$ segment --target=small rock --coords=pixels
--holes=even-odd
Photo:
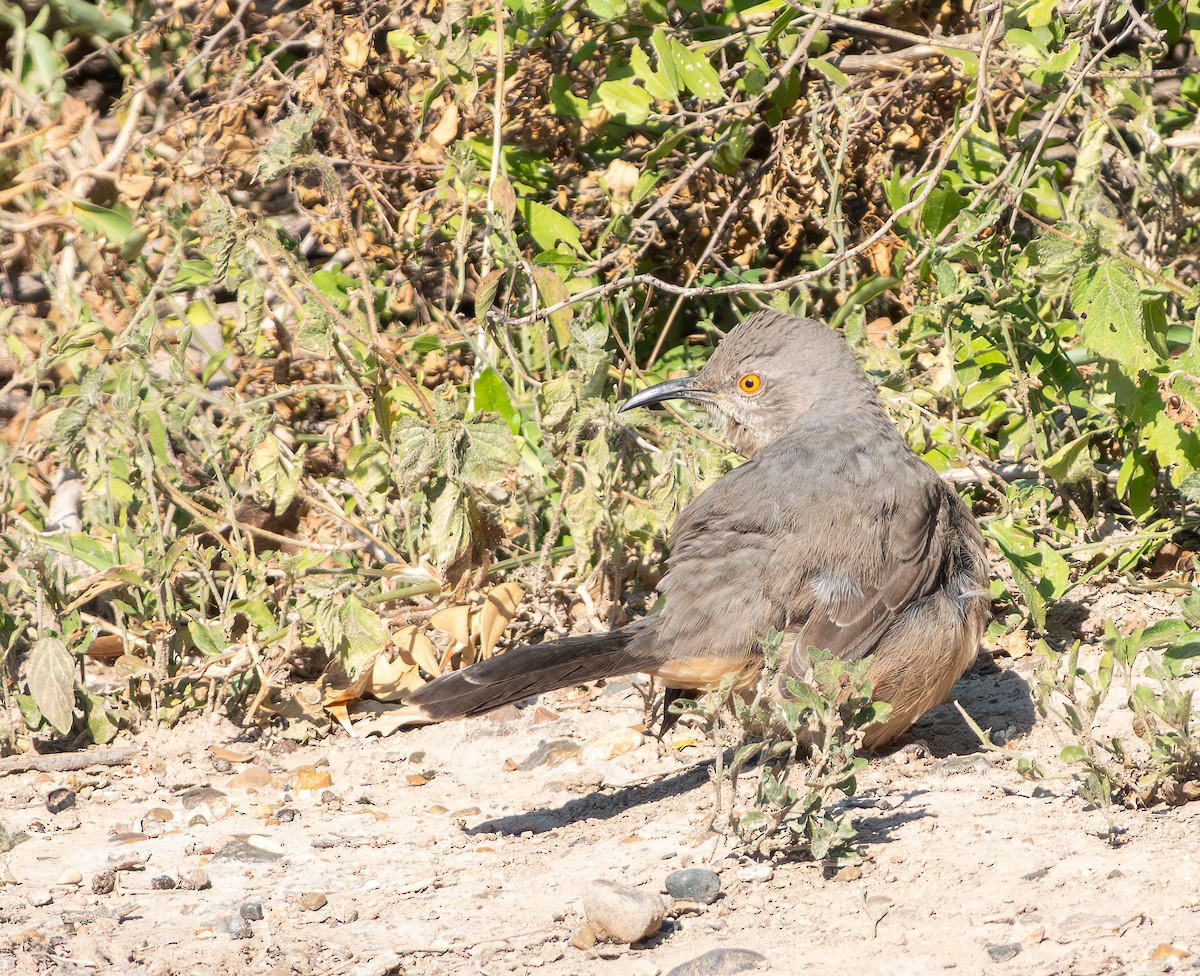
[[[240,906],[239,913],[242,918],[248,921],[261,921],[264,917],[264,911],[261,901],[247,901]]]
[[[107,869],[95,875],[91,883],[91,888],[94,894],[108,894],[115,890],[117,877],[117,872],[111,869]]]
[[[206,826],[210,823],[205,816],[201,814],[195,814],[188,822],[189,827]]]
[[[986,951],[993,962],[1006,962],[1016,957],[1021,951],[1022,947],[1020,943],[1011,943],[1007,944],[991,945],[986,946]]]
[[[296,817],[298,815],[296,809],[285,807],[278,810],[275,814],[276,819],[283,823],[292,822]]]
[[[704,904],[710,904],[716,900],[720,892],[720,877],[713,871],[703,868],[688,868],[675,871],[668,875],[665,881],[666,890],[674,899],[692,901]]]
[[[847,882],[861,879],[862,875],[862,868],[858,865],[848,865],[840,868],[833,874],[831,880],[837,882]]]
[[[268,770],[261,766],[251,765],[233,777],[228,784],[229,788],[246,790],[263,788],[271,784],[271,776]]]
[[[762,883],[770,881],[773,877],[773,867],[766,863],[749,863],[738,869],[737,876],[740,881],[750,883]]]
[[[209,759],[214,770],[219,773],[226,773],[232,770],[232,763],[228,760],[214,756]]]
[[[309,911],[317,911],[325,907],[328,902],[327,896],[323,893],[317,892],[304,893],[300,900],[300,904],[303,909]]]
[[[196,869],[179,876],[179,888],[186,890],[205,890],[211,887],[211,883],[207,872],[201,869]]]
[[[224,927],[231,937],[236,940],[250,939],[253,935],[253,929],[249,921],[239,914],[232,914],[226,919]]]
[[[53,900],[52,894],[46,890],[39,890],[30,893],[27,897],[27,901],[30,907],[44,907],[50,905]]]
[[[164,807],[157,807],[151,809],[144,814],[142,819],[143,824],[150,823],[163,823],[168,822],[174,819],[174,815],[172,811]]]
[[[50,813],[57,814],[74,806],[76,802],[76,795],[72,790],[65,788],[57,788],[49,792],[46,798],[46,806]]]
[[[175,888],[177,883],[175,879],[168,875],[160,875],[151,879],[150,886],[152,890],[171,890]]]
[[[575,929],[572,934],[570,942],[573,947],[577,949],[586,950],[593,948],[597,941],[597,936],[595,931],[591,924],[585,921],[579,924]]]
[[[583,746],[580,752],[581,762],[587,764],[606,761],[634,750],[646,740],[641,730],[633,728],[625,728],[608,731],[589,740]]]
[[[359,915],[358,911],[347,906],[333,908],[330,917],[333,922],[340,924],[351,924],[359,919]]]
[[[661,896],[640,891],[613,882],[600,880],[590,884],[583,897],[585,915],[598,936],[605,936],[613,942],[632,943],[652,937],[660,928],[669,905]]]
[[[233,838],[221,847],[214,856],[214,860],[221,861],[237,861],[249,863],[267,863],[279,860],[283,856],[281,851],[272,850],[260,843],[255,843],[256,838],[252,835],[245,837]]]
[[[292,788],[297,792],[321,790],[328,788],[332,785],[331,773],[327,770],[319,770],[310,765],[303,765],[291,771],[288,777],[288,781]]]
[[[65,869],[57,878],[55,883],[58,885],[78,885],[82,883],[82,876],[79,871],[72,869]]]
[[[738,948],[720,948],[709,951],[670,970],[666,976],[729,976],[754,970],[767,961],[767,957],[755,951]]]
[[[210,804],[213,800],[226,797],[224,793],[211,787],[201,786],[186,790],[181,797],[184,810],[193,810],[203,804]]]

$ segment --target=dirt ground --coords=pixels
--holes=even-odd
[[[0,972],[189,974],[507,974],[646,976],[737,972],[737,955],[703,956],[715,949],[750,949],[764,957],[751,972],[1079,974],[1174,972],[1194,968],[1200,958],[1200,804],[1116,814],[1119,844],[1107,844],[1103,814],[1085,809],[1066,779],[1024,780],[1011,763],[982,752],[954,708],[941,705],[912,731],[931,755],[905,750],[873,760],[855,800],[865,862],[832,878],[817,863],[783,860],[763,865],[735,856],[727,839],[704,831],[713,802],[707,741],[677,751],[642,733],[643,698],[627,680],[591,692],[564,693],[494,716],[371,739],[339,735],[308,747],[246,734],[216,718],[137,735],[133,762],[65,774],[23,773],[0,778],[0,827],[31,834],[0,861]],[[597,878],[659,892],[668,873],[683,866],[708,866],[722,876],[722,896],[708,907],[679,904],[657,937],[636,946],[572,947],[584,889]],[[1053,768],[1059,745],[1050,726],[1036,720],[1028,692],[1033,660],[982,656],[954,692],[975,720]],[[1063,617],[1071,630],[1092,638],[1119,599],[1098,592]],[[1146,598],[1132,616],[1161,616],[1171,600]],[[251,758],[231,764],[208,751],[214,745]],[[62,787],[73,791],[75,804],[52,814],[63,801]]]

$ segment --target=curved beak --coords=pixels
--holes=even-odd
[[[708,391],[700,385],[697,378],[689,376],[665,381],[652,386],[631,397],[620,407],[618,413],[639,407],[648,406],[669,399],[679,398],[695,401],[702,401],[707,398]]]

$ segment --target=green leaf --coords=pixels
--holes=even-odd
[[[653,99],[647,90],[628,80],[617,80],[603,82],[597,89],[597,94],[605,108],[615,117],[631,125],[639,125],[647,120]]]
[[[577,252],[583,253],[580,241],[580,231],[568,218],[550,207],[532,200],[522,199],[518,205],[530,234],[541,249],[553,251],[560,240],[564,242]]]
[[[849,86],[849,78],[837,67],[829,61],[823,58],[810,58],[808,62],[809,67],[814,68],[838,88],[843,89]]]
[[[338,613],[342,636],[342,643],[339,649],[342,665],[350,676],[356,676],[366,664],[371,663],[388,642],[388,633],[377,614],[365,607],[355,595],[351,594],[340,606]]]
[[[830,327],[836,329],[842,325],[849,314],[854,308],[864,305],[900,284],[900,279],[888,276],[870,276],[858,281],[847,296],[841,307],[834,313],[829,322]]]
[[[495,269],[482,278],[477,287],[474,306],[476,323],[482,326],[486,325],[487,314],[493,306],[501,280],[506,273],[506,269]]]
[[[1143,322],[1140,291],[1132,273],[1126,266],[1115,261],[1108,261],[1082,269],[1074,279],[1071,295],[1072,306],[1082,322],[1081,340],[1091,351],[1138,372],[1152,368],[1156,363],[1156,357],[1146,338]]]
[[[493,412],[501,415],[515,435],[520,429],[520,416],[511,400],[507,385],[495,368],[488,366],[476,374],[473,381],[474,401],[474,408],[477,413]]]
[[[398,474],[398,480],[401,485],[410,486],[415,484],[431,472],[438,459],[438,447],[436,433],[424,423],[415,419],[397,422],[393,430],[394,467]]]
[[[565,282],[553,270],[537,265],[532,265],[532,273],[534,281],[542,306],[547,307],[558,304],[570,298]],[[554,331],[555,341],[560,350],[568,346],[571,337],[570,324],[574,314],[572,306],[566,306],[550,314],[551,325]]]
[[[713,161],[714,166],[723,174],[732,175],[742,163],[753,143],[753,139],[749,128],[744,122],[735,122],[727,130],[726,137],[714,154]]]
[[[467,540],[468,526],[465,500],[459,488],[448,480],[443,485],[430,510],[429,536],[434,560],[440,566],[448,565],[463,549]]]
[[[636,46],[632,51],[630,57],[630,65],[633,69],[635,74],[644,84],[647,92],[655,99],[670,100],[674,101],[678,93],[665,71],[652,69],[648,56],[642,48]]]
[[[264,503],[272,505],[276,515],[280,515],[287,510],[294,498],[298,481],[298,476],[294,466],[284,457],[276,436],[268,435],[261,440],[250,453],[250,468],[255,478],[255,496]]]
[[[1077,745],[1070,745],[1061,749],[1060,758],[1066,764],[1070,765],[1087,762],[1087,753],[1083,748]]]
[[[679,70],[680,78],[689,91],[703,100],[714,102],[724,101],[725,93],[720,82],[720,76],[702,53],[692,51],[673,39],[671,43],[671,50]]]
[[[462,478],[469,483],[478,485],[503,476],[518,463],[520,455],[520,444],[514,436],[507,422],[503,420],[474,421],[464,425],[461,465]]]
[[[930,233],[939,234],[948,226],[967,205],[967,201],[954,191],[939,187],[934,189],[923,205],[921,213],[921,222]]]
[[[85,719],[92,742],[99,745],[106,744],[114,739],[118,730],[118,725],[116,720],[108,710],[106,700],[101,696],[89,694],[85,694],[83,698],[83,710]]]
[[[105,237],[110,243],[121,245],[129,238],[133,231],[133,223],[127,211],[102,207],[84,200],[71,198],[73,208],[72,215],[76,223],[88,233]]]
[[[66,734],[71,730],[75,696],[74,692],[76,663],[74,657],[61,639],[53,637],[39,639],[30,649],[28,657],[28,690],[43,716],[59,733]]]

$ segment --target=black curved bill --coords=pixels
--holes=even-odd
[[[639,407],[648,406],[669,399],[679,398],[697,401],[702,400],[706,392],[699,384],[695,377],[684,377],[665,381],[652,386],[631,397],[620,407],[618,413]]]

